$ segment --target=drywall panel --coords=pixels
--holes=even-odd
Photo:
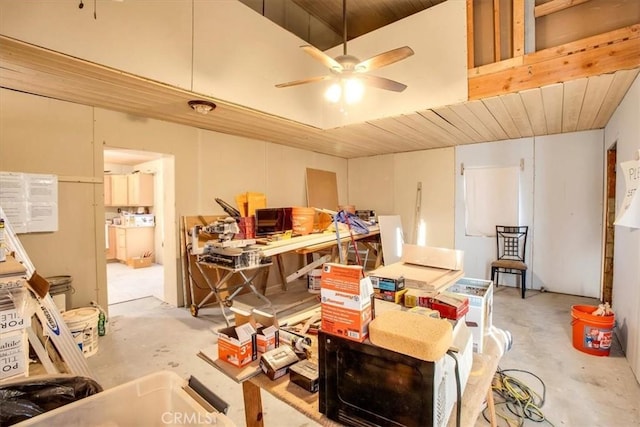
[[[446,148],[399,154],[394,155],[394,204],[396,212],[402,219],[404,234],[407,243],[439,247],[454,248],[454,177],[455,173],[454,156],[454,148]],[[418,182],[421,186],[418,217],[416,219],[416,214],[418,203]]]
[[[267,189],[267,199],[269,207],[295,206],[307,206],[306,183],[305,179],[307,168],[336,172],[339,204],[347,204],[347,160],[325,155],[273,144],[267,144],[265,161],[267,166],[264,183]]]
[[[77,8],[81,1],[55,0],[41,0],[25,2],[20,0],[7,0],[0,2],[0,33],[30,43],[111,67],[188,89],[191,87],[192,49],[192,2],[176,0],[158,1],[109,1],[85,2],[82,9]]]
[[[323,101],[320,85],[314,84],[285,88],[275,88],[276,84],[317,75],[327,74],[328,70],[298,48],[306,42],[257,13],[249,7],[237,1],[201,1],[194,3],[194,34],[193,91],[205,94],[298,121],[316,125],[320,124]]]
[[[102,165],[96,161],[102,150],[101,145],[96,147],[93,142],[92,129],[93,117],[92,108],[0,89],[0,170],[9,171],[53,174],[58,175],[59,182],[58,187],[59,230],[52,233],[39,233],[18,235],[40,276],[71,275],[76,292],[70,296],[72,306],[87,305],[92,299],[106,307],[106,296],[105,277],[95,274],[101,267],[104,272],[105,256],[104,210],[97,212],[95,206],[103,203],[102,180]],[[73,177],[74,182],[67,182],[64,177]]]
[[[324,127],[332,127],[406,113],[444,105],[455,104],[467,100],[468,91],[467,78],[466,1],[447,1],[371,32],[348,42],[347,49],[349,54],[363,60],[386,51],[407,45],[415,51],[414,55],[402,61],[371,72],[371,74],[396,80],[408,86],[406,90],[400,93],[371,88],[367,88],[364,100],[355,106],[346,108],[347,115],[340,111],[343,106],[326,104],[325,112]],[[342,47],[338,46],[327,51],[330,56],[334,57],[342,54]]]
[[[616,315],[617,327],[616,332],[627,358],[636,378],[640,381],[640,288],[639,284],[640,270],[640,231],[616,225],[615,230],[613,279],[613,298],[612,305]],[[640,146],[638,138],[640,131],[640,80],[636,79],[605,128],[604,144],[604,152],[616,143],[618,163],[634,159]],[[618,210],[625,194],[624,181],[620,175],[621,168],[617,168],[618,177],[616,181],[616,206]]]
[[[533,179],[534,173],[533,138],[523,138],[513,140],[460,146],[456,147],[455,158],[455,249],[464,250],[464,261],[465,276],[482,279],[490,279],[490,264],[496,257],[496,237],[466,236],[465,232],[464,177],[461,173],[461,165],[465,168],[478,167],[504,167],[524,165],[524,169],[520,173],[520,200],[519,207],[520,225],[528,225],[530,236],[533,232],[533,192],[534,186]],[[527,275],[528,288],[532,287],[530,278],[535,267],[532,255],[532,239],[528,238],[526,260],[529,267]],[[517,284],[515,275],[502,274],[500,278],[500,284],[512,285]]]
[[[535,226],[533,230],[535,269],[533,273],[533,283],[535,288],[543,287],[549,291],[598,298],[601,293],[603,175],[603,130],[597,130],[540,137],[535,137],[535,177],[534,216]]]
[[[355,205],[356,209],[367,210],[374,210],[377,215],[391,215],[396,214],[394,203],[395,179],[394,167],[395,167],[393,155],[382,155],[377,156],[357,158],[348,160],[348,169],[349,175],[348,184],[349,188],[348,199],[349,204]]]
[[[215,202],[215,198],[219,198],[237,208],[235,200],[236,195],[250,191],[255,192],[266,193],[266,188],[264,180],[266,164],[264,159],[266,143],[256,140],[208,131],[201,131],[201,138],[200,151],[198,160],[200,173],[200,194],[201,206],[199,212],[206,215],[225,215],[224,210]],[[267,193],[267,203],[269,198]]]

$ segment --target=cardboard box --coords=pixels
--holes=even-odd
[[[429,299],[435,297],[437,294],[437,292],[411,288],[407,288],[403,298],[403,302],[404,306],[408,308],[417,307],[421,307],[428,308],[429,304]]]
[[[423,246],[404,244],[401,260],[403,263],[452,270],[463,270],[463,262],[464,252],[460,250]]]
[[[373,288],[369,277],[362,278],[362,266],[349,266],[338,264],[324,263],[321,284],[321,329],[327,333],[336,335],[360,342],[364,341],[368,335],[368,325],[372,318],[372,300]]]
[[[469,300],[464,296],[445,292],[439,294],[434,297],[429,299],[429,308],[436,310],[440,312],[441,317],[453,320],[459,320],[469,311]]]
[[[297,356],[290,346],[283,346],[276,349],[271,350],[263,354],[260,359],[260,367],[267,376],[272,380],[278,379],[283,376],[288,372],[288,368],[299,361]]]
[[[307,360],[303,360],[289,367],[290,381],[295,384],[312,393],[318,392],[319,388],[319,369],[317,364]]]
[[[31,316],[24,317],[22,312],[14,308],[0,311],[0,334],[4,334],[9,332],[26,328],[30,327],[31,323]]]
[[[374,275],[369,275],[371,280],[373,288],[386,291],[391,291],[393,292],[401,290],[405,288],[405,282],[404,277],[386,277]]]
[[[278,332],[278,323],[275,315],[254,309],[249,311],[234,307],[229,308],[234,314],[236,326],[246,324],[250,324],[255,331],[255,343],[257,352],[263,353],[279,346]]]
[[[127,261],[127,265],[135,269],[149,267],[152,265],[152,258],[150,257],[135,257],[133,258],[129,258]]]
[[[0,380],[13,377],[22,376],[28,376],[28,367],[29,363],[28,354],[29,345],[26,330],[22,329],[0,335]]]
[[[228,327],[218,330],[218,358],[239,367],[246,365],[257,359],[257,354],[256,331],[250,323],[245,323],[240,325]]]
[[[485,336],[490,330],[492,326],[493,282],[488,280],[466,278],[462,278],[448,289],[449,292],[466,296],[469,301],[469,310],[465,317],[466,324],[471,330],[473,341],[473,351],[480,353],[484,350]]]
[[[396,304],[403,304],[404,296],[407,293],[408,289],[404,289],[397,291],[387,291],[379,289],[375,289],[374,296],[375,298],[395,303]]]

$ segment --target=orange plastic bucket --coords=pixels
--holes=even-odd
[[[584,305],[574,305],[572,308],[572,315],[573,319],[572,324],[573,328],[572,333],[573,347],[578,350],[588,354],[599,356],[608,356],[610,352],[613,330],[615,323],[615,315],[603,316],[596,316],[591,314],[599,307]]]
[[[310,234],[313,230],[314,221],[315,213],[315,209],[306,207],[292,207],[292,227],[293,233],[300,235],[306,235]]]

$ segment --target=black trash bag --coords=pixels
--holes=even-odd
[[[11,384],[0,384],[0,427],[8,426],[95,394],[104,390],[97,382],[90,378],[77,376],[43,376],[38,378],[29,379]]]

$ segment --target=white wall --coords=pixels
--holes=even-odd
[[[615,231],[613,283],[613,298],[612,305],[615,313],[618,326],[616,331],[631,367],[636,377],[640,382],[640,230],[616,226]],[[618,163],[634,159],[640,144],[638,136],[640,135],[640,80],[636,79],[607,125],[604,134],[604,152],[616,143]],[[624,180],[620,173],[621,169],[617,166],[616,195],[616,208],[619,209],[625,192]]]
[[[531,272],[536,268],[532,256],[532,241],[531,237],[534,228],[533,207],[534,181],[534,146],[532,137],[520,139],[460,146],[456,147],[455,156],[455,248],[463,250],[465,254],[464,267],[466,276],[481,279],[490,279],[490,263],[496,258],[496,237],[466,236],[465,231],[464,176],[460,174],[461,164],[466,168],[481,167],[499,167],[520,166],[522,159],[524,162],[524,170],[520,172],[520,202],[519,209],[520,225],[529,225],[529,235],[526,252],[526,261],[529,268],[527,274],[527,288],[531,287]],[[516,283],[516,276],[505,274],[500,276],[500,283],[511,284]]]
[[[454,148],[427,150],[414,152],[354,159],[349,159],[349,204],[355,205],[357,209],[374,209],[377,215],[400,215],[406,243],[415,243],[415,232],[414,227],[417,196],[417,183],[422,182],[422,195],[420,216],[417,222],[426,224],[426,245],[453,248],[454,164]]]
[[[589,131],[547,136],[535,138],[535,181],[533,245],[534,268],[532,272],[534,289],[543,287],[549,291],[597,298],[601,297],[603,185],[603,130]]]

